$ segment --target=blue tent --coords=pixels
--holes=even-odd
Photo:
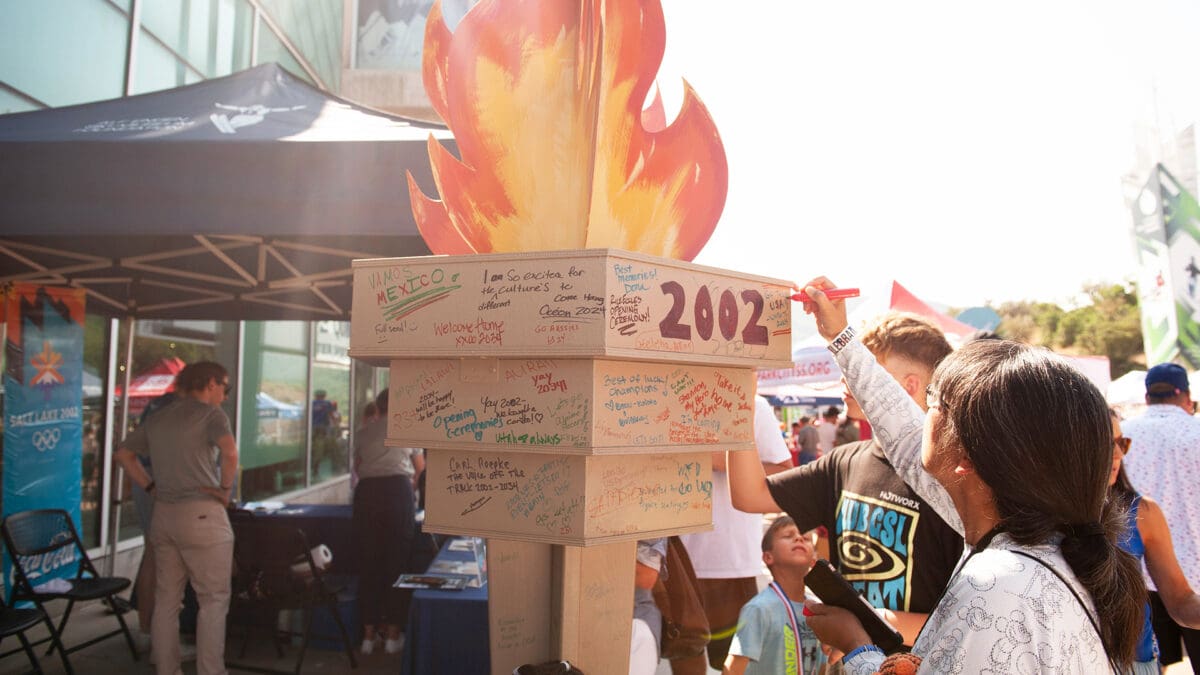
[[[769,395],[765,396],[766,400],[773,406],[778,407],[804,407],[823,408],[829,406],[840,406],[844,405],[842,398],[821,396],[801,396],[785,394],[778,395]]]

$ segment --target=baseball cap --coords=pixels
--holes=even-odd
[[[1186,371],[1180,365],[1173,363],[1163,363],[1150,368],[1145,377],[1146,392],[1148,397],[1165,398],[1189,391],[1189,383]]]

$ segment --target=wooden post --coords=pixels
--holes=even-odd
[[[492,675],[510,675],[516,667],[528,663],[540,663],[551,659],[557,652],[552,642],[554,585],[553,548],[551,544],[494,538],[489,538],[487,553],[488,575],[488,606]]]
[[[554,559],[556,591],[554,607],[556,622],[556,653],[587,674],[628,673],[633,609],[636,541],[623,541],[610,544],[588,547],[554,546]]]

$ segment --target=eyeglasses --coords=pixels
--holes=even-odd
[[[1128,453],[1131,446],[1132,440],[1131,438],[1123,436],[1117,436],[1113,438],[1114,447],[1120,450],[1124,454]]]
[[[925,403],[927,408],[940,410],[942,403],[939,398],[938,393],[933,384],[931,384],[926,387],[925,394],[926,399]]]

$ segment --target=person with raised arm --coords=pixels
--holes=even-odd
[[[828,299],[822,290],[836,287],[826,278],[806,283],[805,311],[813,316],[896,471],[964,537],[966,547],[953,577],[912,648],[921,672],[1044,672],[1067,673],[1127,672],[1132,665],[1146,597],[1137,562],[1115,544],[1125,529],[1126,509],[1106,496],[1114,438],[1104,397],[1087,378],[1050,351],[1004,340],[982,340],[966,344],[939,364],[927,392],[926,414],[876,361],[847,322],[844,303]],[[885,660],[855,617],[845,610],[812,602],[805,605],[809,624],[823,641],[844,653],[844,668],[855,675],[876,672]]]
[[[876,608],[883,609],[910,646],[949,579],[962,550],[962,539],[898,476],[876,439],[841,445],[812,463],[767,477],[752,452],[728,452],[728,478],[734,507],[753,513],[788,512],[803,532],[823,526],[829,535],[829,560]],[[864,333],[863,342],[916,405],[924,405],[924,392],[938,363],[952,350],[940,328],[915,314],[892,312],[878,319]],[[861,418],[858,404],[850,392],[844,394],[849,415]]]

